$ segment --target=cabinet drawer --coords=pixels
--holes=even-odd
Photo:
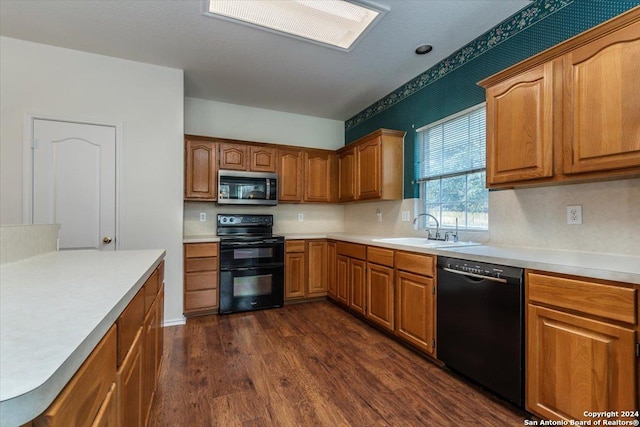
[[[192,243],[190,244],[185,244],[185,257],[187,258],[218,257],[218,243]]]
[[[131,346],[139,329],[142,325],[144,316],[144,293],[142,289],[138,293],[125,309],[116,322],[117,326],[117,354],[118,366],[120,366]]]
[[[377,264],[387,266],[393,268],[394,264],[394,250],[376,247],[369,246],[367,249],[367,261]]]
[[[636,289],[610,284],[598,283],[578,278],[569,278],[553,276],[534,272],[527,272],[528,301],[543,303],[552,306],[574,310],[600,317],[632,324],[636,324]]]
[[[49,427],[62,426],[88,426],[92,424],[104,402],[109,396],[109,392],[116,378],[116,348],[117,338],[116,327],[112,326],[105,336],[96,347],[62,391],[47,410],[33,421],[33,425],[38,427],[45,426]]]
[[[218,307],[218,296],[217,289],[208,289],[210,290],[191,291],[185,292],[185,311],[189,311],[209,309],[213,309]]]
[[[293,240],[289,241],[285,241],[285,252],[287,253],[300,252],[304,252],[305,250],[305,241],[303,240]]]
[[[218,257],[205,257],[203,258],[193,258],[185,260],[185,272],[190,273],[190,272],[207,271],[218,271]]]
[[[185,289],[188,291],[192,291],[206,289],[212,289],[218,287],[218,272],[199,272],[197,273],[187,273],[185,276]]]
[[[147,280],[143,288],[144,290],[144,312],[147,313],[153,302],[158,292],[159,286],[159,273],[157,268],[153,273]]]
[[[337,251],[338,255],[343,255],[348,257],[355,258],[363,260],[366,260],[366,246],[358,244],[343,242],[337,242]]]
[[[434,276],[435,268],[435,256],[398,251],[396,254],[396,258],[395,265],[398,270],[402,270],[432,277]]]

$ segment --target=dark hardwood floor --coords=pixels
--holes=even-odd
[[[284,306],[284,308],[220,316],[207,316],[190,320],[183,326],[165,328],[165,349],[158,387],[151,411],[149,426],[523,426],[526,413],[473,386],[410,350],[327,301]]]

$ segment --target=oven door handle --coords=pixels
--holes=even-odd
[[[267,269],[271,270],[284,267],[284,263],[271,263],[269,264],[263,264],[247,267],[222,266],[220,268],[221,271],[239,271],[258,270],[262,270]]]

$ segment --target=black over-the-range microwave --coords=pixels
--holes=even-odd
[[[270,206],[277,205],[278,191],[278,177],[276,173],[251,172],[244,171],[218,170],[218,204],[241,205],[266,205]]]

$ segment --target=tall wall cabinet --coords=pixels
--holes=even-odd
[[[512,187],[523,185],[545,185],[563,182],[609,179],[640,176],[640,78],[640,7],[630,11],[484,80],[478,83],[487,89],[487,184],[489,188]]]

